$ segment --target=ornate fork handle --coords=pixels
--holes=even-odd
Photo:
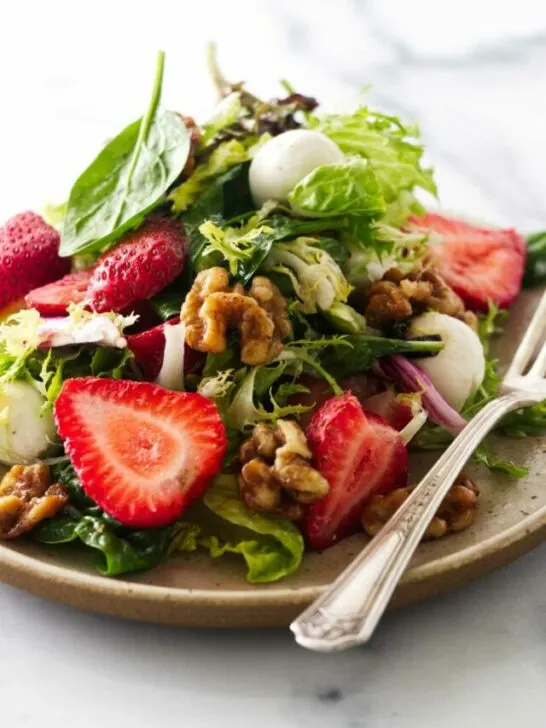
[[[366,642],[371,636],[429,523],[466,462],[485,436],[505,414],[520,407],[541,401],[545,395],[516,391],[507,394],[489,403],[463,430],[382,530],[327,590],[290,625],[297,641],[305,647],[320,651],[334,651]]]

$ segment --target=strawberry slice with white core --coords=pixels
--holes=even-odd
[[[64,316],[67,312],[70,303],[79,304],[85,300],[88,286],[92,273],[92,269],[66,274],[63,278],[31,291],[25,296],[26,307],[37,309],[42,316],[49,317]]]
[[[372,495],[388,492],[407,483],[408,460],[407,451],[399,433],[379,416],[365,412],[353,393],[347,392],[342,396],[331,398],[315,414],[306,431],[309,446],[313,455],[313,464],[329,482],[330,490],[327,496],[308,508],[302,527],[308,545],[312,548],[319,549],[328,547],[357,530],[364,505]]]
[[[478,311],[488,311],[489,300],[502,308],[507,308],[514,302],[521,289],[525,263],[526,249],[525,242],[521,235],[512,229],[498,229],[481,227],[432,213],[421,217],[412,216],[409,220],[412,227],[437,233],[439,237],[438,244],[431,245],[430,252],[432,262],[450,287],[460,296],[468,308]]]
[[[84,490],[104,510],[123,524],[131,527],[146,528],[165,526],[180,517],[187,506],[202,494],[207,485],[220,469],[227,443],[225,431],[215,404],[199,394],[172,392],[150,383],[88,377],[66,380],[55,404],[55,418],[59,434]]]

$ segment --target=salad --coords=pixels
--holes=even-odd
[[[328,548],[360,530],[372,537],[408,495],[408,451],[414,448],[442,449],[497,392],[500,379],[488,345],[523,287],[545,279],[546,234],[524,238],[514,230],[486,229],[424,209],[420,193],[437,194],[432,170],[426,163],[417,127],[364,105],[350,113],[323,113],[314,98],[300,94],[284,81],[282,97],[265,101],[223,77],[212,56],[211,70],[221,101],[205,124],[160,105],[165,54],[159,53],[152,95],[144,114],[109,141],[76,180],[65,203],[15,215],[0,228],[0,461],[9,467],[0,484],[0,538],[26,537],[44,544],[72,544],[88,550],[102,574],[112,576],[150,568],[177,552],[205,550],[215,559],[233,553],[244,559],[250,583],[275,581],[299,569],[305,550]],[[479,487],[463,474],[450,491],[426,535],[437,539],[472,523],[479,503]],[[537,435],[546,425],[544,404],[507,415],[498,428],[509,437]],[[482,444],[474,457],[488,467],[521,478],[526,470],[493,454]]]

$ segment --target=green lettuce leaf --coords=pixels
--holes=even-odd
[[[352,289],[348,283],[341,269],[327,251],[318,246],[318,239],[301,237],[289,242],[275,244],[263,262],[264,270],[288,276],[297,297],[300,301],[303,313],[314,313],[318,311],[328,311],[336,302],[345,303]]]
[[[356,215],[371,218],[381,217],[387,209],[374,170],[365,160],[355,158],[339,164],[322,165],[301,180],[288,195],[289,202],[296,213],[312,217],[332,217],[344,215]]]
[[[302,561],[304,549],[303,539],[298,529],[288,520],[251,513],[240,499],[237,483],[234,476],[222,475],[206,490],[203,503],[215,519],[207,522],[207,513],[202,516],[203,523],[177,524],[170,551],[193,551],[199,546],[204,547],[214,559],[228,553],[238,554],[243,557],[247,566],[246,580],[252,583],[265,583],[278,580],[292,573],[298,569]]]
[[[347,154],[356,155],[366,160],[373,169],[384,201],[390,208],[387,212],[388,219],[395,224],[405,221],[409,212],[414,212],[420,207],[412,193],[415,188],[421,188],[436,195],[436,186],[433,179],[432,170],[423,166],[422,160],[424,148],[419,139],[419,131],[416,126],[403,124],[397,117],[387,115],[371,110],[367,107],[362,107],[352,114],[330,114],[313,120],[312,126],[328,136]]]
[[[199,231],[206,241],[199,258],[195,263],[197,269],[206,269],[226,261],[228,265],[231,275],[236,277],[245,285],[258,269],[270,251],[275,238],[274,230],[266,225],[260,225],[256,216],[238,227],[220,227],[210,220],[200,226]]]

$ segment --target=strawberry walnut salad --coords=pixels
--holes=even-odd
[[[211,69],[222,101],[205,124],[159,106],[164,59],[160,53],[152,96],[145,114],[109,142],[74,184],[66,204],[48,207],[43,217],[28,211],[9,219],[0,230],[0,308],[0,460],[9,468],[0,484],[0,538],[24,536],[45,544],[77,544],[95,553],[98,571],[109,577],[149,568],[178,552],[205,550],[213,557],[237,553],[245,560],[250,583],[275,581],[299,569],[305,549],[325,549],[360,530],[373,536],[408,496],[408,448],[442,449],[497,392],[499,381],[488,344],[523,285],[540,282],[545,273],[546,235],[524,238],[513,230],[486,229],[424,210],[415,193],[437,191],[415,127],[364,106],[349,114],[318,113],[315,99],[298,94],[285,82],[283,98],[265,101],[224,79],[212,58]],[[464,529],[473,521],[479,501],[478,487],[463,474],[448,494],[426,534],[431,539]],[[536,435],[546,424],[546,406],[540,405],[508,415],[499,427],[508,436]],[[474,457],[490,468],[521,478],[526,470],[496,457],[482,444]]]

